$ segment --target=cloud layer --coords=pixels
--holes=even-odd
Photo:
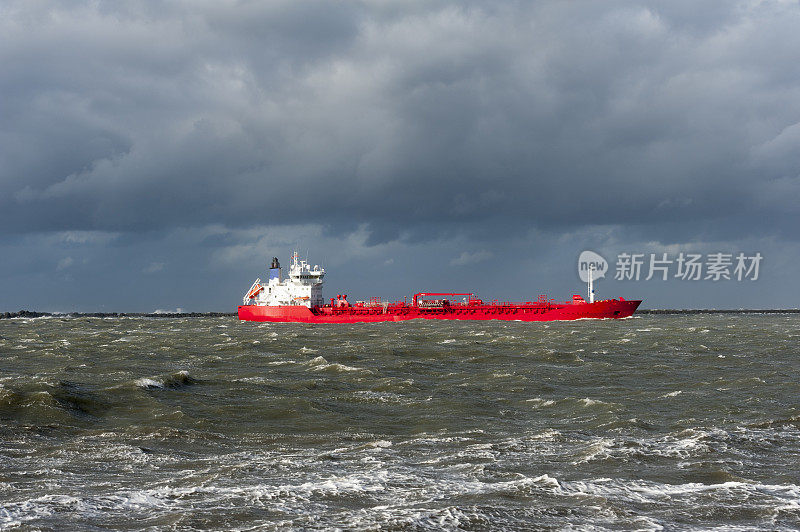
[[[647,7],[637,2],[231,2],[118,3],[10,1],[0,6],[0,237],[7,248],[34,259],[37,246],[58,233],[113,235],[97,248],[115,253],[132,242],[156,242],[135,271],[155,277],[171,271],[162,246],[179,234],[206,232],[229,254],[257,245],[257,233],[280,227],[318,228],[314,246],[357,238],[363,247],[402,245],[410,255],[435,242],[450,242],[452,266],[478,265],[519,241],[550,242],[544,252],[556,256],[575,234],[590,234],[607,246],[649,243],[665,246],[764,239],[786,242],[795,254],[800,208],[800,8],[796,2],[766,1],[728,2],[706,5],[679,1]],[[73,253],[55,258],[51,270],[63,273],[84,264]],[[171,249],[193,249],[189,238]]]

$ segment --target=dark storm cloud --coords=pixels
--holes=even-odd
[[[311,222],[346,228],[369,222],[376,242],[420,232],[431,235],[465,221],[555,228],[600,224],[660,225],[674,221],[714,222],[738,212],[732,232],[744,226],[775,230],[765,220],[767,212],[784,222],[798,218],[800,115],[799,7],[781,2],[672,3],[647,7],[632,2],[456,3],[333,3],[319,2],[139,4],[5,3],[0,36],[2,108],[0,178],[0,221],[4,231],[97,230],[130,231],[219,223],[234,227]]]
[[[164,308],[184,292],[169,292],[189,272],[194,283],[207,285],[223,271],[232,280],[204,305],[215,305],[262,261],[265,250],[308,244],[333,261],[340,253],[375,266],[371,275],[357,281],[381,286],[384,272],[400,280],[420,256],[465,271],[516,253],[525,268],[556,276],[580,249],[602,246],[598,251],[698,244],[702,248],[767,241],[773,250],[794,250],[800,213],[800,12],[797,2],[669,2],[646,5],[629,1],[587,2],[333,2],[291,0],[270,2],[3,2],[0,15],[0,252],[12,257],[0,269],[7,286],[37,286],[52,273],[75,292],[61,301],[98,301],[85,288],[128,275],[145,309],[155,294],[168,294]],[[786,251],[781,261],[791,266],[795,252]],[[51,288],[36,301],[51,301]]]

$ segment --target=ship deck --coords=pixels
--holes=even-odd
[[[301,305],[289,306],[266,306],[248,305],[239,307],[239,316],[241,320],[256,321],[334,323],[401,321],[415,319],[476,320],[539,321],[572,320],[586,318],[622,318],[631,316],[642,301],[613,299],[588,303],[583,301],[561,302],[549,301],[520,303],[502,302],[480,302],[410,305],[403,302],[391,303],[358,303],[354,305],[328,305],[309,308]]]

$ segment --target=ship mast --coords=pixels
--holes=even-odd
[[[594,299],[593,278],[594,264],[590,264],[588,270],[588,295],[589,303],[593,303]]]

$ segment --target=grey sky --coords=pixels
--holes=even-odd
[[[800,172],[800,7],[797,2],[431,2],[54,2],[8,1],[0,5],[0,292],[0,309],[88,310],[231,309],[272,255],[284,258],[295,245],[329,268],[326,292],[399,297],[421,289],[468,289],[490,297],[525,299],[545,290],[558,299],[582,290],[573,265],[582,249],[594,249],[612,260],[618,252],[758,252],[765,256],[760,280],[754,283],[602,282],[598,288],[604,296],[644,297],[649,307],[796,306]]]

